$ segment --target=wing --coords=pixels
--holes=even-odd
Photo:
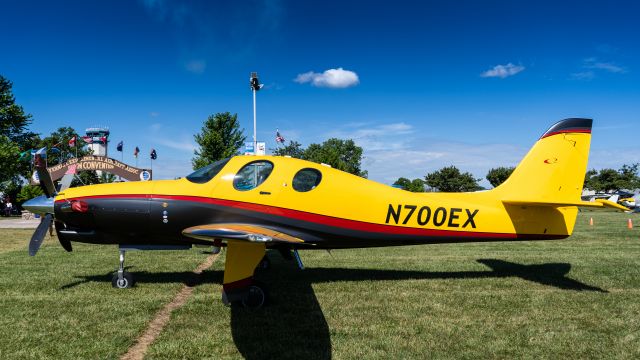
[[[225,223],[221,224],[201,225],[188,228],[181,232],[184,236],[200,240],[211,241],[216,239],[227,240],[239,240],[263,243],[275,242],[293,244],[297,244],[304,243],[304,240],[298,238],[279,231],[256,225],[232,223]]]

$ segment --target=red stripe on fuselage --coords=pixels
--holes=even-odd
[[[558,238],[558,235],[535,234],[490,233],[413,228],[371,223],[328,216],[266,205],[229,200],[194,196],[150,194],[119,194],[117,195],[100,195],[80,197],[56,201],[60,202],[83,199],[128,198],[145,198],[163,200],[161,199],[180,201],[199,202],[257,212],[324,225],[363,232],[432,237],[508,239],[539,238]]]
[[[585,128],[583,129],[567,129],[548,133],[544,134],[541,138],[542,139],[551,136],[566,133],[591,133],[591,129],[589,128]]]

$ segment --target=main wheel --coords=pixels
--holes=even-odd
[[[124,271],[122,280],[119,279],[117,273],[113,276],[112,281],[112,285],[114,288],[118,288],[122,289],[127,288],[131,288],[134,284],[133,276],[129,273]]]
[[[267,294],[265,290],[260,286],[255,284],[248,287],[248,291],[242,299],[242,303],[245,308],[256,309],[261,307],[266,304],[267,300]]]

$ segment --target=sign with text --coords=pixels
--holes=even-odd
[[[47,168],[53,181],[60,179],[66,174],[72,174],[80,171],[97,170],[108,172],[130,181],[144,181],[151,180],[152,176],[152,171],[150,170],[133,167],[114,159],[102,156],[86,156],[81,158],[73,158],[61,164],[55,165]],[[32,177],[32,183],[34,183],[33,179]]]

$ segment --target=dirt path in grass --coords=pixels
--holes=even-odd
[[[149,347],[161,332],[168,322],[173,311],[183,306],[192,294],[195,286],[200,282],[199,275],[205,270],[213,265],[219,254],[212,254],[206,258],[206,260],[198,266],[194,273],[196,277],[192,284],[186,285],[178,292],[171,302],[166,305],[160,310],[156,314],[154,318],[149,324],[144,333],[137,339],[135,344],[121,357],[121,360],[139,360],[143,359]]]

